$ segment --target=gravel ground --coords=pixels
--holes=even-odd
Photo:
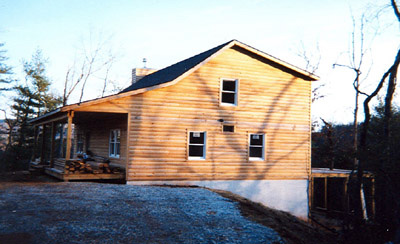
[[[0,243],[283,243],[282,238],[273,230],[260,224],[251,221],[242,216],[238,208],[238,204],[213,192],[200,188],[178,188],[145,186],[135,186],[111,184],[89,183],[58,183],[28,184],[14,183],[0,185]]]

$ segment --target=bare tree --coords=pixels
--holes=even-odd
[[[297,50],[296,55],[301,58],[304,63],[304,69],[310,73],[314,75],[319,68],[321,60],[321,53],[319,47],[319,43],[317,42],[315,46],[315,50],[310,50],[306,48],[303,42],[301,42],[301,47]],[[320,93],[321,88],[325,85],[318,85],[317,87],[313,88],[312,93],[312,102],[314,102],[319,99],[324,97],[325,96]]]
[[[79,103],[82,101],[87,83],[91,78],[96,78],[96,74],[100,73],[105,71],[104,86],[103,84],[102,96],[104,95],[106,87],[108,80],[109,73],[115,60],[115,55],[113,55],[111,50],[107,49],[110,41],[111,37],[108,38],[103,41],[100,41],[95,44],[92,43],[92,34],[89,39],[89,44],[85,44],[85,42],[82,42],[82,47],[78,58],[76,58],[72,66],[68,68],[66,73],[64,85],[63,100],[63,105],[66,105],[72,93],[80,86],[80,90]]]
[[[388,194],[391,195],[390,201],[383,201],[385,206],[382,209],[391,213],[386,215],[399,220],[399,205],[398,201],[399,197],[399,193],[395,190],[390,177],[387,173],[384,172],[384,164],[389,164],[391,160],[391,155],[390,140],[391,136],[390,129],[390,123],[392,112],[392,100],[395,89],[398,69],[400,64],[400,49],[399,49],[393,63],[387,71],[383,75],[377,86],[373,92],[367,96],[363,103],[365,116],[360,135],[359,152],[360,158],[357,169],[357,189],[358,191],[361,187],[364,169],[364,164],[367,160],[367,153],[368,149],[367,147],[369,124],[370,124],[371,114],[369,106],[370,101],[375,97],[376,97],[383,87],[386,81],[388,81],[387,90],[385,99],[384,124],[384,135],[385,139],[384,144],[387,156],[380,164],[380,169],[379,174],[385,174],[381,177],[385,183],[384,182],[382,189],[389,193],[380,193],[384,195]],[[400,23],[400,16],[397,4],[395,0],[391,0],[391,6],[393,9],[397,19]],[[356,218],[361,219],[361,212],[356,210]],[[400,235],[400,230],[397,221],[397,231]],[[395,240],[395,243],[400,242],[400,240]],[[356,199],[360,203],[361,199]]]
[[[397,74],[399,68],[400,60],[400,50],[399,50],[392,66],[389,70],[387,92],[386,92],[384,108],[384,135],[386,139],[387,151],[387,160],[390,160],[392,152],[390,145],[391,145],[390,141],[391,135],[390,127],[390,123],[392,116],[392,101],[396,86]],[[400,24],[400,13],[397,5],[395,0],[391,0],[391,4],[394,11],[394,13],[397,18]]]
[[[333,68],[337,67],[341,67],[346,68],[354,72],[355,76],[353,82],[353,87],[355,91],[354,109],[353,124],[353,132],[354,134],[353,141],[354,159],[353,168],[356,168],[358,163],[357,153],[358,147],[358,122],[359,100],[360,95],[369,96],[360,90],[361,83],[367,79],[369,73],[370,67],[367,73],[363,75],[362,70],[364,70],[364,59],[369,49],[365,47],[365,29],[366,18],[364,13],[361,17],[360,24],[358,29],[355,17],[352,15],[353,30],[351,36],[351,47],[349,53],[349,64],[341,64],[337,63],[333,64]]]
[[[297,52],[297,56],[301,58],[305,63],[305,70],[314,75],[319,68],[321,60],[321,54],[319,46],[319,45],[318,41],[315,46],[315,50],[311,51],[307,50],[303,42],[301,42],[301,47]]]
[[[106,69],[104,79],[103,87],[101,97],[104,97],[107,87],[107,85],[110,81],[109,80],[109,73],[111,69],[114,62],[113,58],[111,61],[110,59],[110,62],[106,64]]]

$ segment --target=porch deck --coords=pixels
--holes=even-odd
[[[125,179],[125,173],[83,173],[71,174],[65,173],[58,169],[54,168],[47,168],[46,167],[45,172],[47,174],[63,181],[78,180],[121,180]]]

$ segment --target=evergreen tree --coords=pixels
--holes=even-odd
[[[29,120],[34,118],[35,113],[35,109],[34,109],[36,105],[35,100],[35,95],[29,87],[18,86],[14,88],[16,89],[17,95],[14,99],[14,103],[11,107],[16,121],[16,124],[19,128],[18,132],[12,140],[14,145],[18,147],[28,148],[31,144],[31,139],[33,135],[33,132],[31,127],[28,123]]]
[[[13,99],[12,112],[15,119],[15,128],[18,128],[17,133],[13,134],[11,140],[10,139],[11,144],[3,159],[3,163],[8,164],[8,170],[15,170],[23,168],[27,166],[31,155],[34,139],[34,131],[32,127],[28,122],[30,120],[54,109],[61,104],[61,97],[55,95],[50,92],[50,87],[51,83],[49,79],[46,75],[46,61],[43,57],[40,50],[37,50],[30,61],[25,61],[23,64],[26,81],[25,85],[21,85],[14,87],[16,95]]]
[[[30,90],[30,92],[24,92],[24,94],[19,95],[30,95],[31,100],[32,104],[30,104],[36,115],[39,116],[56,108],[61,104],[61,97],[56,96],[49,91],[51,83],[49,79],[46,75],[46,66],[47,60],[43,58],[41,50],[37,50],[33,56],[31,61],[27,62],[26,60],[24,63],[24,71],[26,76],[27,86],[16,88],[21,91],[22,88],[26,90]]]
[[[0,43],[0,91],[10,90],[10,88],[6,86],[9,84],[13,81],[11,77],[12,73],[12,68],[4,63],[4,62],[8,60],[8,57],[5,55],[6,51],[2,49],[4,45],[4,43]]]

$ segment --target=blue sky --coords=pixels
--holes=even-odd
[[[346,122],[352,120],[353,91],[351,85],[353,74],[344,69],[331,69],[334,62],[347,62],[349,42],[352,29],[351,13],[357,17],[368,7],[373,9],[379,6],[368,4],[367,0],[351,0],[322,1],[310,0],[286,1],[258,0],[238,1],[234,0],[170,1],[159,1],[155,0],[139,1],[117,0],[113,1],[41,0],[22,1],[3,0],[0,4],[0,42],[4,42],[9,61],[17,75],[21,73],[21,59],[29,60],[36,48],[40,48],[49,60],[48,75],[52,80],[55,92],[61,94],[66,70],[72,65],[84,43],[95,43],[110,38],[106,48],[111,48],[117,57],[110,76],[121,86],[128,86],[132,67],[143,67],[142,59],[146,57],[148,67],[159,69],[233,39],[238,40],[300,67],[304,67],[304,61],[296,55],[302,47],[315,54],[320,51],[322,58],[318,74],[321,78],[320,84],[326,84],[322,91],[327,96],[313,105],[314,117],[322,117],[330,121],[341,121]],[[381,32],[372,45],[369,60],[374,60],[374,66],[369,77],[372,83],[379,78],[391,63],[400,42],[398,26],[380,27]],[[100,80],[93,79],[89,82],[85,100],[99,96],[100,88]],[[387,11],[387,18],[380,20],[384,23],[392,21],[392,13]],[[365,81],[366,89],[371,89],[372,85]],[[77,92],[71,101],[77,100]],[[319,51],[315,48],[318,42]]]

